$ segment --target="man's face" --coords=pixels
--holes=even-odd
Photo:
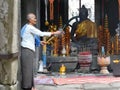
[[[35,25],[37,22],[36,16],[33,14],[32,14],[29,20],[29,22],[33,25]]]

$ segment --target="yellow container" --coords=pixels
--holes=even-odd
[[[64,64],[62,64],[59,71],[60,71],[60,74],[65,74],[66,72],[66,68]]]

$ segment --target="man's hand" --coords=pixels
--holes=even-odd
[[[58,31],[54,32],[51,32],[51,35],[59,35],[65,33],[62,31]]]
[[[42,41],[41,40],[41,45],[46,45],[47,43],[48,42]]]
[[[58,35],[61,34],[61,31],[58,31],[54,32],[54,35]]]

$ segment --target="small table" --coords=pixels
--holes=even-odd
[[[69,72],[75,69],[78,62],[78,57],[76,56],[73,57],[69,56],[64,57],[60,56],[55,57],[53,56],[47,56],[47,66],[49,67],[50,66],[49,70],[50,68],[50,71],[57,72],[59,72],[59,69],[62,63],[63,64],[66,66],[66,71]]]

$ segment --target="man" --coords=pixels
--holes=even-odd
[[[21,67],[22,77],[22,81],[21,86],[23,90],[31,90],[33,88],[34,90],[34,82],[33,78],[34,76],[33,71],[33,67],[35,47],[35,35],[42,36],[46,36],[57,35],[61,33],[60,31],[52,32],[43,32],[38,29],[35,27],[33,26],[35,25],[37,20],[36,21],[36,17],[33,13],[29,13],[27,16],[28,23],[24,25],[22,29],[21,30]],[[42,41],[41,40],[41,44],[46,44],[46,42]]]

